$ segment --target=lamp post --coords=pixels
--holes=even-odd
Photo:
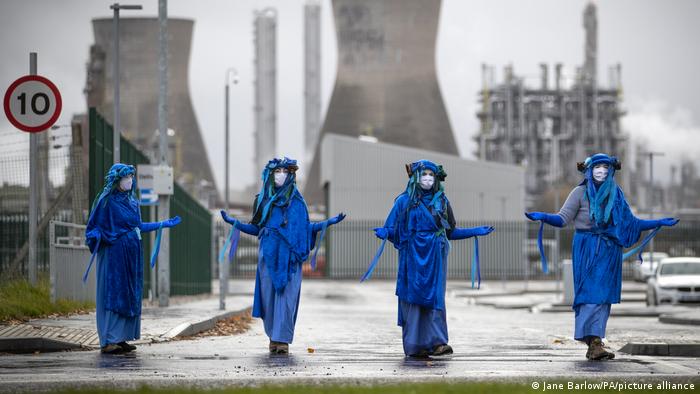
[[[230,84],[232,79],[234,84],[238,84],[238,73],[236,68],[231,67],[226,70],[225,99],[225,175],[224,206],[227,211],[229,207],[229,106]]]
[[[119,58],[119,10],[142,10],[142,5],[122,5],[115,3],[109,6],[114,11],[113,18],[113,69],[114,100],[113,107],[114,105],[113,151],[113,163],[120,163],[120,138],[121,134],[120,117],[120,89]]]
[[[652,218],[654,211],[654,188],[653,165],[653,160],[654,156],[664,156],[664,152],[653,152],[649,151],[644,154],[648,156],[649,162],[649,180],[648,203],[650,219]],[[650,254],[649,258],[652,268],[654,265],[653,255],[654,253],[654,242],[653,237],[649,244],[650,250]]]
[[[233,80],[234,85],[238,83],[238,73],[236,69],[231,67],[226,70],[225,79],[226,80],[225,87],[225,169],[224,192],[224,208],[227,212],[229,208],[229,105],[230,80]],[[219,310],[225,310],[225,300],[228,290],[228,267],[229,267],[228,263],[219,266],[220,301]]]

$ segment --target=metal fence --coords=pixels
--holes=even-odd
[[[259,242],[257,237],[252,236],[242,233],[239,242],[235,257],[233,262],[229,269],[229,277],[236,279],[249,279],[255,277],[258,261],[258,254]],[[212,272],[213,278],[218,278],[220,261],[219,263],[220,252],[225,243],[226,238],[230,235],[231,226],[218,218],[213,224],[213,229]],[[326,258],[326,246],[328,242],[328,235],[333,231],[333,227],[329,228],[325,239],[319,249],[317,256],[317,263],[316,270],[312,271],[310,265],[311,255],[303,265],[303,272],[304,278],[321,278],[328,277]],[[225,255],[223,261],[227,261],[229,255]]]
[[[89,249],[84,243],[84,234],[86,226],[56,221],[51,221],[49,234],[50,250],[50,291],[51,301],[54,302],[59,299],[68,299],[78,301],[84,301],[95,302],[96,290],[96,267],[92,269],[86,283],[81,282],[83,275],[91,255]]]
[[[6,279],[10,277],[26,277],[28,269],[28,222],[29,200],[29,161],[28,136],[17,133],[1,133],[0,138],[0,276]],[[39,219],[37,243],[37,269],[39,274],[48,274],[49,264],[49,243],[48,224],[51,219],[71,221],[76,217],[82,216],[83,212],[72,205],[76,198],[72,193],[74,184],[78,182],[70,170],[74,162],[70,150],[72,142],[70,130],[44,131],[46,140],[38,153],[39,179]]]
[[[540,223],[520,221],[502,221],[489,223],[457,222],[458,227],[471,227],[487,224],[495,226],[496,231],[488,236],[479,238],[479,248],[482,280],[559,280],[562,274],[562,261],[571,259],[574,228],[558,229],[545,225],[544,240],[545,252],[549,262],[549,274],[543,273],[536,239]],[[320,277],[338,279],[359,279],[366,270],[380,243],[371,229],[384,225],[379,221],[354,221],[347,219],[340,224],[329,228],[324,242],[319,252],[317,272],[311,273],[307,263],[304,268],[305,277]],[[654,242],[654,251],[667,253],[671,256],[700,256],[700,221],[683,221],[672,228],[664,228],[657,235]],[[465,279],[470,279],[473,250],[473,239],[451,241],[448,262],[448,278],[453,279]],[[258,248],[257,238],[242,234],[235,260],[230,271],[233,278],[254,278],[257,264]],[[398,257],[396,249],[388,243],[372,277],[382,279],[394,279],[396,275]],[[216,257],[231,227],[219,221],[215,225]],[[623,262],[623,279],[633,280],[634,259]],[[215,261],[213,272],[218,269]],[[559,233],[558,244],[555,232]]]
[[[170,212],[172,216],[179,215],[183,219],[182,223],[170,231],[170,273],[171,295],[185,295],[211,292],[211,281],[212,225],[211,213],[176,183],[173,196],[170,200]],[[93,108],[89,109],[90,137],[89,193],[91,202],[103,186],[104,176],[113,163],[113,127]],[[122,162],[133,165],[150,163],[149,158],[122,136],[120,146]],[[157,279],[155,270],[151,270],[149,265],[151,248],[149,242],[143,242],[144,260],[144,289],[150,289],[151,296],[155,297],[153,282]],[[157,208],[141,206],[141,214],[144,221],[155,220]],[[145,290],[143,296],[148,296],[150,290]],[[152,235],[143,239],[153,239]]]

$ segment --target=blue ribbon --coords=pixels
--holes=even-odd
[[[540,227],[539,229],[537,242],[541,258],[542,268],[543,273],[547,274],[548,272],[548,265],[546,256],[544,251],[543,240],[543,233],[545,221],[541,221]]]
[[[639,245],[630,250],[623,254],[623,261],[638,252],[638,260],[642,263],[642,258],[641,253],[644,248],[651,240],[661,228],[661,226],[657,227],[647,235]]]
[[[387,239],[383,239],[375,255],[369,266],[367,271],[362,277],[360,281],[360,282],[364,282],[365,280],[369,279],[379,260],[383,252]]]
[[[159,252],[161,242],[162,234],[162,223],[159,223],[159,226],[157,231],[156,234],[155,246],[151,256],[150,263],[151,268],[152,270],[155,266]]]
[[[84,274],[82,279],[83,283],[87,283],[88,276],[96,256],[98,254],[100,246],[101,241],[101,237],[100,237],[98,238],[97,239],[97,243],[88,265],[88,266]]]
[[[220,251],[219,256],[219,263],[223,263],[225,257],[226,251],[231,243],[233,239],[235,230],[235,227],[232,226],[232,228],[226,240],[224,245]]]
[[[477,281],[477,289],[480,289],[481,278],[480,269],[479,251],[478,242],[478,237],[474,235],[474,247],[472,259],[471,270],[471,287],[474,288],[475,277]]]
[[[324,221],[322,226],[321,233],[319,241],[315,245],[315,250],[313,256],[311,260],[311,267],[312,271],[316,271],[316,264],[317,254],[323,241],[328,225],[328,221]]]
[[[231,236],[231,247],[229,253],[229,263],[233,262],[236,253],[240,238],[240,230],[234,227],[233,232]]]

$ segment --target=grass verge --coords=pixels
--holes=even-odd
[[[79,313],[86,313],[95,308],[94,303],[88,302],[79,302],[67,300],[59,300],[53,304],[50,300],[50,290],[48,277],[38,281],[37,286],[31,286],[27,280],[12,280],[4,283],[0,283],[0,323],[4,324],[21,322],[33,318],[38,318],[65,315]]]

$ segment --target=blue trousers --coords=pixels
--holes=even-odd
[[[575,317],[575,328],[574,339],[582,341],[588,336],[593,336],[603,338],[605,337],[606,326],[610,314],[611,304],[580,304],[575,306],[574,305]]]
[[[110,263],[104,259],[104,253],[102,250],[98,256],[96,284],[96,320],[97,330],[101,347],[111,344],[116,344],[125,341],[135,340],[140,338],[140,315],[131,317],[123,315],[105,308],[105,301],[107,286],[114,285],[109,281],[107,264]]]
[[[278,292],[275,290],[265,264],[263,260],[261,259],[256,272],[257,277],[254,301],[258,305],[254,305],[254,310],[260,310],[260,316],[253,316],[262,318],[266,334],[272,341],[292,344],[299,303],[302,275],[302,269],[299,265],[282,291]]]
[[[402,327],[403,346],[405,355],[409,356],[417,354],[422,350],[432,351],[435,346],[448,343],[448,335],[445,310],[437,310],[423,307],[415,304],[411,304],[403,301],[399,301],[398,325]]]

